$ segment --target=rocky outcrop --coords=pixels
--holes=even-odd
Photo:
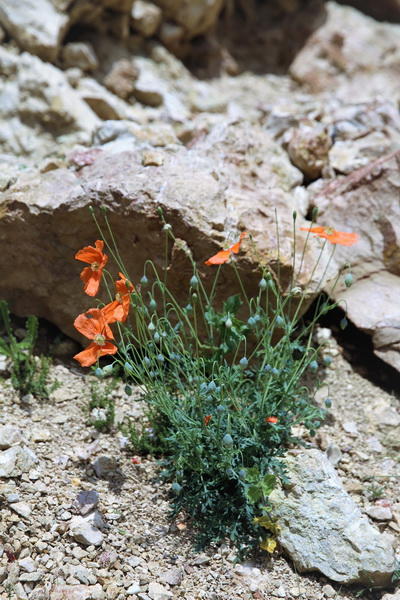
[[[390,584],[392,575],[396,567],[394,552],[390,536],[380,533],[368,520],[345,490],[334,468],[324,454],[318,450],[307,450],[285,459],[289,481],[281,490],[273,491],[269,498],[272,507],[271,516],[278,526],[277,535],[279,542],[300,572],[317,571],[336,582],[349,584],[358,583],[370,586],[385,586]]]
[[[225,0],[192,0],[188,2],[187,0],[156,0],[155,4],[162,8],[165,18],[174,22],[182,27],[184,36],[190,38],[204,33],[210,29],[216,22]]]
[[[21,49],[31,52],[46,60],[52,61],[56,59],[61,41],[68,27],[68,16],[57,10],[51,0],[17,0],[3,0],[0,5],[0,22],[4,27],[11,37],[13,37]]]
[[[400,308],[398,300],[400,292],[400,210],[399,202],[400,186],[400,151],[374,161],[344,178],[335,179],[322,187],[316,194],[313,201],[320,210],[318,220],[323,225],[333,224],[339,229],[357,231],[360,235],[360,242],[351,249],[351,254],[345,253],[350,260],[355,282],[351,287],[345,288],[340,284],[330,293],[337,299],[341,300],[349,318],[356,326],[372,336],[375,354],[400,371]],[[337,248],[334,259],[340,265],[344,257],[343,249]]]
[[[19,55],[15,52],[0,47],[0,73],[3,79],[0,100],[0,116],[2,120],[0,127],[0,144],[3,152],[25,156],[33,154],[39,159],[54,148],[55,137],[74,132],[79,135],[74,138],[75,142],[80,140],[88,142],[90,138],[87,134],[99,123],[98,118],[88,105],[70,85],[64,73],[52,65],[44,62],[39,58],[26,53]]]
[[[357,9],[371,16],[375,19],[383,21],[391,21],[399,23],[400,21],[400,0],[381,0],[380,2],[376,2],[376,0],[341,0],[341,3],[351,5]]]
[[[329,1],[327,5],[328,16],[325,24],[316,30],[296,57],[290,68],[291,76],[313,92],[334,92],[337,98],[359,102],[364,102],[380,96],[393,99],[400,98],[400,83],[398,75],[400,64],[398,49],[398,40],[400,36],[400,26],[375,22],[370,18],[349,7],[341,6]]]
[[[89,299],[82,292],[79,274],[81,267],[73,258],[78,248],[94,242],[99,236],[88,209],[89,205],[107,207],[112,228],[132,279],[135,283],[142,277],[144,261],[150,257],[159,267],[164,264],[164,240],[157,211],[161,207],[176,236],[186,241],[199,264],[213,254],[229,235],[244,229],[252,234],[254,244],[247,244],[247,257],[238,262],[246,289],[255,290],[260,276],[257,267],[260,257],[276,269],[276,247],[275,209],[279,218],[281,284],[285,290],[291,280],[292,246],[292,211],[297,208],[299,225],[301,210],[297,203],[296,189],[302,181],[301,173],[290,164],[286,155],[267,133],[245,124],[233,126],[226,123],[214,128],[211,133],[188,149],[176,143],[173,138],[158,141],[157,160],[148,162],[147,157],[151,145],[144,136],[143,128],[108,143],[87,157],[86,166],[79,170],[59,169],[43,174],[27,173],[0,198],[6,215],[0,221],[0,253],[5,264],[12,264],[14,268],[5,270],[0,283],[0,297],[9,300],[12,310],[21,315],[34,313],[51,321],[68,334],[75,335],[72,325],[74,316],[89,306]],[[183,252],[176,247],[171,256],[170,285],[179,298],[186,298],[191,268]],[[318,246],[312,239],[303,261],[303,272],[299,275],[298,284],[306,286],[317,258]],[[222,272],[221,287],[225,297],[236,290],[235,279],[229,267]],[[324,267],[324,259],[315,272],[311,286],[316,286]],[[210,276],[213,269],[202,267],[204,277]],[[302,252],[300,231],[296,251]],[[85,165],[84,154],[80,159],[79,166]],[[9,244],[10,239],[18,240],[18,244]]]

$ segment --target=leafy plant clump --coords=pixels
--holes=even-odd
[[[111,380],[103,386],[97,382],[92,383],[90,389],[91,398],[89,402],[90,419],[89,420],[91,425],[95,427],[98,431],[109,432],[113,429],[115,418],[115,402],[112,393],[115,388],[115,380]]]
[[[8,357],[11,362],[11,383],[13,387],[22,397],[28,394],[40,399],[48,399],[53,388],[48,386],[48,378],[51,361],[48,357],[41,356],[39,357],[34,354],[34,350],[38,334],[38,321],[37,317],[33,316],[28,317],[25,324],[26,334],[22,340],[18,340],[13,331],[8,305],[6,301],[0,300],[0,328],[4,335],[0,337],[0,353]]]
[[[185,512],[196,529],[199,548],[230,537],[242,555],[253,547],[257,538],[262,548],[272,552],[275,544],[272,538],[265,539],[265,529],[275,532],[268,514],[268,496],[285,473],[281,459],[290,444],[302,443],[291,434],[295,425],[301,425],[312,434],[324,418],[323,411],[313,404],[308,388],[301,384],[306,370],[318,370],[318,351],[312,344],[313,328],[318,316],[336,306],[328,300],[323,300],[311,322],[301,323],[302,305],[307,299],[305,291],[296,285],[295,264],[289,288],[283,293],[280,288],[279,275],[261,266],[258,288],[252,295],[245,289],[235,258],[246,233],[242,233],[239,240],[206,261],[205,266],[217,269],[210,288],[205,286],[201,270],[187,251],[193,270],[187,282],[187,299],[182,306],[168,288],[167,268],[161,270],[148,260],[140,282],[131,282],[121,259],[110,228],[105,217],[109,251],[120,269],[119,278],[115,283],[116,293],[106,305],[100,304],[77,317],[75,327],[92,341],[89,346],[74,357],[83,366],[97,365],[100,356],[111,355],[129,383],[143,386],[148,409],[146,417],[140,425],[132,424],[130,435],[135,452],[152,452],[161,457],[162,476],[171,482],[172,516]],[[104,253],[104,240],[97,240],[95,247],[89,246],[79,251],[75,257],[91,266],[84,268],[81,274],[86,294],[96,296],[102,276],[110,277],[106,269],[108,255]],[[238,292],[221,303],[216,302],[220,269],[232,268],[237,280]],[[318,226],[308,230],[334,244],[353,245],[356,234],[346,234]],[[161,215],[166,242],[178,243],[170,226]],[[118,342],[109,326],[117,323]],[[307,237],[297,274],[301,273]],[[327,264],[318,286],[322,286]]]

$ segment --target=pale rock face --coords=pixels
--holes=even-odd
[[[331,294],[336,298],[344,301],[348,318],[358,327],[372,336],[375,354],[400,371],[400,306],[398,300],[400,293],[400,206],[398,201],[400,186],[399,168],[400,164],[400,152],[398,151],[376,160],[344,177],[339,177],[322,186],[315,195],[313,201],[319,210],[318,222],[332,225],[339,230],[359,232],[360,237],[359,242],[350,249],[336,248],[334,260],[340,262],[347,254],[355,282],[349,288],[345,287],[342,280]]]
[[[14,446],[0,453],[0,478],[6,478],[17,477],[24,473],[27,473],[38,460],[35,454],[27,447]]]
[[[391,539],[378,531],[368,520],[345,490],[334,468],[324,454],[317,450],[306,450],[285,459],[290,481],[283,489],[274,491],[270,496],[272,508],[271,516],[279,527],[277,538],[300,572],[318,571],[334,581],[347,584],[354,583],[382,586],[389,584],[395,567],[395,558]]]
[[[379,96],[395,99],[400,97],[400,81],[398,75],[400,60],[399,43],[400,25],[382,23],[378,24],[372,19],[349,7],[337,5],[333,2],[327,2],[328,17],[325,24],[312,34],[303,48],[296,56],[290,68],[291,75],[298,81],[305,85],[313,92],[331,91],[335,93],[336,97],[351,102],[363,102]]]
[[[157,0],[156,4],[161,7],[166,18],[171,20],[181,25],[185,32],[186,37],[191,38],[197,35],[204,33],[214,25],[218,17],[223,5],[223,0]]]
[[[70,42],[63,47],[62,52],[62,56],[63,66],[66,68],[72,68],[76,67],[84,71],[94,71],[98,66],[98,61],[91,44],[82,42]]]
[[[39,56],[45,60],[54,61],[57,56],[59,45],[68,25],[68,16],[57,11],[50,0],[3,0],[0,4],[0,22],[11,36],[15,38],[20,47]]]
[[[14,426],[10,425],[5,425],[0,428],[0,449],[3,450],[9,448],[14,445],[19,444],[22,438],[20,429]]]
[[[145,37],[151,37],[156,33],[161,24],[162,18],[162,12],[160,8],[153,3],[142,0],[135,0],[132,8],[131,17],[132,15],[131,23],[133,28]]]
[[[103,540],[103,535],[100,530],[104,528],[104,522],[99,512],[95,511],[86,516],[79,516],[75,517],[71,520],[69,530],[72,537],[78,542],[85,546],[89,546],[91,545],[98,546],[102,544]]]
[[[16,313],[43,316],[80,341],[73,327],[74,318],[88,306],[79,277],[82,266],[73,260],[74,252],[98,238],[98,234],[87,207],[102,204],[106,198],[112,227],[133,282],[142,278],[145,259],[152,258],[158,265],[162,259],[164,243],[156,208],[162,205],[166,219],[170,220],[177,237],[186,240],[206,278],[213,277],[213,271],[202,264],[219,249],[229,233],[237,236],[239,230],[251,231],[259,253],[267,260],[274,260],[276,249],[275,207],[278,213],[281,239],[282,285],[289,286],[290,278],[293,222],[292,215],[296,196],[293,192],[302,181],[302,174],[291,165],[286,154],[266,132],[245,123],[224,123],[213,128],[209,135],[188,149],[177,143],[173,134],[166,139],[157,132],[138,127],[133,136],[122,139],[126,145],[123,151],[102,151],[96,156],[92,165],[82,168],[78,175],[68,169],[59,169],[42,174],[26,174],[0,198],[8,203],[8,215],[0,220],[0,251],[6,259],[10,246],[8,242],[10,235],[18,237],[21,249],[26,245],[30,252],[21,252],[21,265],[13,258],[15,268],[4,275],[0,283],[0,296],[8,299]],[[189,261],[177,249],[169,272],[171,289],[176,295],[185,297],[192,270]],[[319,254],[318,244],[310,240],[303,262],[303,269],[297,285],[306,285]],[[163,145],[162,164],[146,166],[138,139],[146,152],[154,145]],[[231,270],[223,270],[220,294],[227,296],[238,291]],[[260,273],[248,266],[242,269],[244,284],[251,290],[257,289]],[[324,271],[325,254],[314,276],[313,289]],[[299,232],[296,250],[301,254],[305,233]],[[249,254],[247,259],[256,267],[260,257]],[[243,243],[243,256],[252,248]],[[30,280],[34,272],[35,286]]]

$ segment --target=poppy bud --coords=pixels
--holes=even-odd
[[[248,363],[248,359],[246,357],[242,357],[239,362],[239,365],[243,368],[247,367]]]
[[[150,322],[148,326],[148,330],[150,331],[154,331],[156,328],[155,324],[152,322]]]
[[[175,482],[171,485],[171,491],[174,495],[178,495],[181,491],[182,490],[182,486],[179,483]]]
[[[214,381],[210,381],[208,385],[208,391],[215,391],[217,387]]]
[[[353,283],[353,275],[351,273],[347,273],[344,278],[344,282],[346,286],[346,287],[350,287]]]
[[[325,405],[328,409],[329,408],[332,406],[332,400],[330,398],[326,398],[325,401]]]
[[[132,390],[131,386],[127,385],[126,385],[124,389],[125,393],[127,396],[131,396],[132,394]]]
[[[297,212],[294,210],[292,214],[293,220],[294,221],[296,221],[297,216]]]
[[[233,440],[230,434],[225,434],[225,435],[222,440],[222,441],[224,445],[229,447],[233,445]]]
[[[229,316],[225,321],[225,324],[226,328],[230,329],[231,328],[233,323],[232,322],[232,321]]]
[[[158,354],[157,356],[157,360],[162,363],[163,363],[165,359],[163,355],[162,354]]]
[[[108,376],[112,374],[113,368],[114,365],[110,364],[103,367],[103,374],[104,376]]]
[[[161,337],[157,331],[156,331],[153,337],[153,340],[157,343],[159,343],[161,338]]]
[[[152,298],[149,303],[149,308],[154,311],[157,307],[157,305],[156,301]]]
[[[282,328],[285,323],[284,319],[279,315],[278,315],[275,320],[277,326]]]
[[[199,282],[198,278],[194,275],[193,275],[190,280],[190,286],[196,288],[194,287],[198,287]]]
[[[103,378],[104,374],[103,373],[103,369],[101,368],[96,368],[95,371],[95,376],[99,378]]]
[[[169,231],[173,228],[172,227],[170,224],[166,223],[165,225],[164,223],[163,230],[164,231]]]
[[[247,323],[250,327],[254,327],[255,326],[257,321],[256,320],[254,317],[249,317],[248,321],[247,319]]]
[[[310,362],[309,367],[312,371],[317,371],[318,369],[318,362],[314,360]]]
[[[346,318],[344,317],[345,318],[341,319],[340,323],[340,327],[342,330],[346,329],[346,328],[348,324],[348,322]]]
[[[143,360],[144,364],[147,366],[149,366],[151,363],[151,361],[149,357],[145,356]]]
[[[262,278],[259,282],[259,287],[261,290],[265,290],[266,289],[268,284],[267,283],[266,279],[264,278]]]

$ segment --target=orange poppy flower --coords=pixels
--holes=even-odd
[[[75,255],[75,259],[91,264],[83,269],[80,275],[81,280],[84,282],[84,292],[90,296],[96,296],[98,292],[103,270],[108,260],[108,256],[103,253],[104,241],[98,239],[95,243],[95,247],[91,246],[87,246],[80,250]]]
[[[73,357],[73,358],[79,362],[82,367],[88,367],[92,365],[102,356],[115,354],[119,348],[107,340],[114,339],[114,337],[102,309],[90,309],[85,313],[81,314],[75,319],[74,324],[75,328],[86,337],[93,341],[87,348]]]
[[[322,238],[327,239],[330,243],[335,244],[346,246],[351,246],[357,242],[360,236],[356,233],[348,232],[344,232],[338,231],[330,227],[318,226],[309,228],[303,227],[299,228],[304,231],[308,231]]]
[[[239,237],[239,241],[234,244],[226,250],[222,250],[208,259],[208,260],[203,263],[208,266],[215,265],[220,265],[226,263],[230,258],[232,254],[237,254],[240,250],[240,246],[242,239],[246,236],[247,232],[242,232]]]
[[[204,425],[206,425],[207,426],[211,420],[212,419],[212,415],[206,415],[203,420],[204,421]]]
[[[115,282],[116,290],[115,300],[103,307],[102,310],[108,323],[119,322],[124,322],[127,318],[130,306],[130,295],[135,289],[132,283],[121,273],[119,273],[120,279]]]
[[[265,418],[265,422],[268,423],[276,424],[278,422],[278,418],[274,416],[270,416]]]

